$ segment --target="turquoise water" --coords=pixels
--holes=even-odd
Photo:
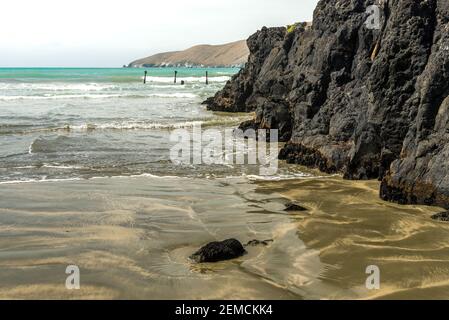
[[[0,70],[0,183],[24,181],[38,181],[52,179],[70,179],[150,173],[164,175],[173,170],[169,165],[169,129],[190,127],[195,124],[219,123],[238,119],[220,117],[209,112],[200,103],[221,88],[238,69],[210,69],[210,85],[205,85],[205,69],[177,69],[179,80],[185,80],[185,86],[173,83],[174,69],[148,69],[147,84],[143,84],[143,69],[103,69],[15,68]]]
[[[69,179],[88,179],[94,177],[108,177],[138,175],[209,177],[239,176],[259,172],[259,166],[179,166],[170,162],[170,151],[175,143],[169,140],[173,129],[184,128],[188,129],[200,125],[205,129],[218,129],[235,128],[239,123],[253,116],[246,114],[224,114],[209,112],[201,103],[222,88],[239,69],[178,69],[178,84],[173,83],[174,68],[148,68],[147,83],[143,84],[144,69],[0,69],[0,183]],[[209,85],[205,84],[205,72],[209,71]]]
[[[210,69],[210,85],[205,84],[205,69],[178,69],[179,80],[185,80],[185,85],[173,84],[173,69],[148,69],[147,85],[142,83],[143,69],[0,69],[0,237],[0,298],[74,298],[73,293],[85,298],[121,299],[285,298],[296,298],[295,294],[284,289],[284,278],[293,276],[299,278],[289,264],[293,255],[300,255],[305,251],[294,230],[286,233],[284,225],[290,221],[283,210],[282,198],[270,192],[255,193],[260,167],[256,165],[178,165],[170,160],[170,150],[175,143],[169,138],[173,129],[202,125],[204,129],[222,130],[235,127],[252,116],[247,114],[224,114],[209,112],[201,102],[222,88],[237,69]],[[254,259],[243,265],[234,262],[211,270],[192,264],[188,257],[205,243],[234,236],[244,242],[254,239],[276,239],[279,244],[265,259],[260,256],[265,248],[256,248],[244,259]],[[75,263],[82,271],[81,290],[66,290],[64,268]],[[286,166],[276,177],[304,175],[301,171],[293,173]],[[203,131],[203,144],[210,144],[209,136]],[[271,275],[276,269],[276,278],[265,275],[264,264]],[[312,257],[311,265],[317,270],[318,261]]]
[[[173,129],[188,128],[198,125],[208,128],[224,129],[235,126],[252,116],[245,114],[222,114],[209,112],[201,103],[222,88],[239,69],[194,69],[178,68],[178,83],[173,83],[174,68],[125,69],[64,69],[52,68],[20,69],[0,69],[0,183],[117,176],[150,174],[160,176],[191,176],[195,177],[239,175],[252,169],[242,167],[238,169],[224,166],[211,167],[207,166],[183,167],[172,164],[170,160],[170,149],[175,144],[170,141],[170,135]],[[144,70],[148,71],[147,82],[143,84]],[[209,85],[206,85],[205,71],[209,71]]]
[[[135,68],[0,68],[0,81],[8,81],[18,82],[22,81],[29,82],[34,81],[38,82],[45,81],[55,81],[86,82],[94,81],[103,82],[116,82],[120,83],[127,82],[138,82],[139,78],[143,76],[144,70],[148,70],[148,76],[159,77],[173,78],[174,71],[178,71],[178,77],[182,78],[187,77],[199,78],[204,77],[207,70],[211,78],[226,77],[237,73],[239,69],[235,68],[213,68],[209,69],[197,68],[149,68],[145,69]]]

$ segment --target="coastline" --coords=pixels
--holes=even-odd
[[[0,297],[18,299],[41,298],[44,291],[46,298],[89,299],[176,299],[188,296],[193,299],[334,299],[415,298],[425,293],[436,299],[444,299],[449,285],[445,281],[447,254],[446,241],[422,241],[426,239],[447,239],[449,226],[428,219],[438,208],[415,206],[401,206],[385,202],[377,198],[377,181],[351,182],[336,176],[314,177],[283,181],[250,181],[246,179],[206,179],[139,177],[105,178],[82,181],[47,182],[44,189],[41,183],[12,184],[0,187],[0,212],[4,222],[0,230],[0,244],[3,249],[0,255]],[[273,244],[265,248],[252,248],[247,255],[234,261],[208,265],[197,265],[187,260],[190,254],[206,242],[230,237],[246,241],[254,239],[274,239]],[[374,294],[363,287],[366,277],[364,270],[373,261],[385,267],[381,291]],[[65,267],[69,264],[80,265],[82,289],[75,292],[65,290]],[[287,213],[283,209],[291,199],[309,208],[307,212]],[[411,282],[409,273],[403,271],[418,268],[423,272]]]
[[[109,311],[127,316],[141,306],[145,314],[166,314],[164,318],[286,318],[304,315],[308,306],[314,314],[330,310],[337,315],[338,300],[344,302],[341,314],[364,313],[348,309],[356,301],[376,302],[375,314],[383,313],[382,301],[445,301],[449,299],[449,21],[449,1],[437,0],[285,0],[260,3],[223,1],[165,2],[76,2],[66,3],[5,1],[0,74],[0,301],[32,301],[33,313],[53,313],[45,301],[99,301],[115,304]],[[68,312],[86,314],[83,302]],[[332,308],[320,308],[320,301],[332,303]],[[7,303],[14,311],[31,310]],[[415,312],[398,306],[397,313]]]
[[[449,126],[448,110],[449,79],[446,20],[449,10],[443,3],[432,1],[421,4],[413,0],[381,1],[373,6],[373,1],[359,1],[355,10],[337,6],[337,1],[319,1],[315,10],[312,24],[298,23],[290,27],[262,28],[248,39],[250,55],[247,65],[220,91],[205,101],[210,111],[256,111],[255,121],[244,124],[253,128],[278,129],[280,139],[287,143],[279,158],[291,163],[317,168],[324,172],[343,174],[347,180],[361,180],[378,179],[382,181],[378,194],[384,200],[401,204],[423,204],[449,208],[449,166],[446,160],[449,149],[447,130]],[[364,8],[376,8],[377,24],[371,25]]]

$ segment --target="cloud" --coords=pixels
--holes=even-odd
[[[251,34],[264,25],[271,26],[285,25],[297,21],[310,20],[317,0],[173,0],[169,1],[135,0],[118,1],[110,0],[2,0],[2,19],[0,19],[0,66],[119,66],[134,59],[161,51],[184,49],[195,44],[206,43],[217,44],[246,38]]]

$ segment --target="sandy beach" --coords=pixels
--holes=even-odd
[[[336,176],[279,181],[248,181],[244,179],[203,179],[177,178],[103,178],[91,180],[9,184],[0,186],[0,298],[27,299],[296,299],[445,298],[449,285],[447,278],[448,242],[449,226],[428,219],[441,209],[417,206],[400,206],[378,200],[378,182],[348,182]],[[226,239],[231,236],[245,242],[255,239],[274,239],[270,246],[249,248],[247,255],[239,259],[215,264],[196,265],[187,258],[197,249],[209,241]],[[381,291],[366,290],[366,266],[376,264],[383,270]],[[78,265],[81,273],[81,289],[70,291],[65,288],[67,265]],[[309,211],[301,213],[286,213],[283,209],[291,199],[307,207]]]
[[[449,2],[441,0],[310,0],[254,1],[5,1],[2,6],[0,53],[0,298],[14,313],[42,308],[46,317],[54,310],[44,301],[71,300],[70,316],[92,314],[80,300],[104,301],[99,310],[130,316],[130,310],[164,319],[288,318],[305,315],[307,306],[316,317],[322,311],[362,317],[368,306],[355,310],[361,300],[375,301],[369,315],[386,315],[378,300],[449,300],[449,32]],[[404,318],[419,304],[393,305]],[[31,301],[32,307],[19,308],[7,300]]]

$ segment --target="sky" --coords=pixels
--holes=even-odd
[[[159,52],[181,50],[200,44],[221,44],[248,38],[252,34],[263,26],[283,26],[300,21],[311,21],[314,9],[318,0],[173,0],[167,1],[149,0],[2,0],[0,19],[0,67],[120,67],[136,59],[145,57]]]

